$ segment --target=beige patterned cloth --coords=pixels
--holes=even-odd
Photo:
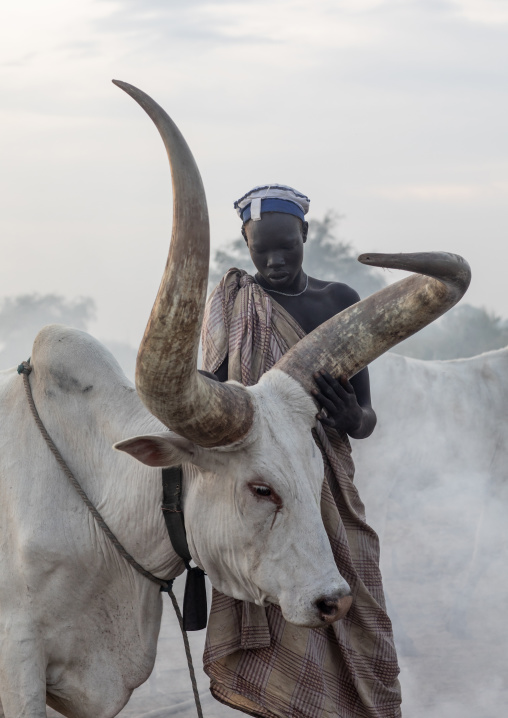
[[[308,629],[286,623],[278,606],[263,608],[227,597],[214,590],[204,656],[204,667],[211,680],[211,692],[218,700],[252,715],[267,718],[399,718],[401,700],[397,660],[390,621],[386,613],[379,563],[379,538],[365,521],[364,507],[353,483],[354,469],[348,437],[318,425],[314,438],[323,455],[325,470],[321,505],[323,520],[338,568],[352,588],[353,604],[346,618],[327,627]],[[305,334],[295,320],[242,270],[231,269],[224,277],[207,302],[203,327],[203,368],[214,373],[228,355],[229,378],[250,386]]]

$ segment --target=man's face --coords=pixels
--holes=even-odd
[[[306,240],[307,230],[307,223],[303,223],[295,216],[289,214],[273,212],[263,214],[260,221],[249,220],[245,226],[245,233],[252,260],[259,274],[274,289],[281,289],[290,287],[298,277],[302,266],[303,258],[303,245]]]

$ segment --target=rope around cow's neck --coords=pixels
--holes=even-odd
[[[23,361],[17,368],[18,374],[22,375],[26,395],[33,416],[37,426],[48,447],[53,454],[58,464],[94,518],[101,529],[121,556],[138,572],[146,578],[160,586],[162,591],[167,592],[171,599],[182,633],[196,707],[199,718],[203,718],[202,711],[187,634],[183,626],[183,618],[176,598],[172,589],[174,579],[164,580],[157,577],[145,569],[127,552],[88,497],[66,463],[44,426],[36,408],[31,389],[29,378],[32,368],[29,361]]]

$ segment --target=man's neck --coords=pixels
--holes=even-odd
[[[296,296],[305,292],[308,286],[308,277],[301,268],[294,280],[289,284],[278,286],[272,286],[258,271],[254,277],[256,282],[266,291],[275,294],[286,296]]]

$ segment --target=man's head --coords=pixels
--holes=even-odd
[[[307,239],[308,225],[304,218],[309,206],[310,199],[288,186],[275,184],[256,187],[234,203],[242,222],[242,234],[248,246],[252,260],[260,276],[274,289],[292,288],[300,276],[303,258],[303,245]]]

